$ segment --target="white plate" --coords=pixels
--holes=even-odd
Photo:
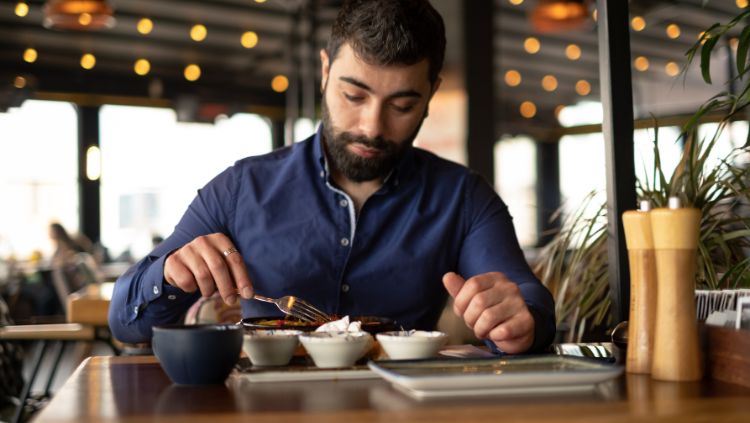
[[[398,389],[416,398],[423,398],[472,395],[507,394],[518,395],[538,393],[580,392],[594,389],[597,384],[617,377],[624,371],[623,367],[604,363],[588,359],[550,355],[551,356],[529,356],[482,359],[460,359],[400,360],[372,362],[368,364],[373,371],[391,383]]]

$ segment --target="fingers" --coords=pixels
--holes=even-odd
[[[454,298],[454,312],[459,315],[479,339],[489,339],[496,343],[504,352],[515,353],[526,351],[533,344],[534,321],[516,283],[512,282],[504,274],[497,272],[492,272],[475,276],[465,281],[460,276],[453,273],[447,273],[443,278],[443,282],[447,290]]]
[[[164,275],[167,282],[187,292],[193,292],[198,288],[203,296],[211,296],[217,289],[225,302],[230,305],[235,303],[239,294],[248,299],[252,296],[252,284],[249,278],[245,264],[241,254],[232,252],[233,244],[228,236],[218,233],[198,237],[169,256],[165,262]]]
[[[449,272],[444,275],[442,280],[445,287],[448,292],[451,296],[455,298],[455,297],[461,289],[465,281],[461,276],[453,272]]]

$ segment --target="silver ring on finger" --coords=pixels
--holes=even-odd
[[[222,250],[222,254],[226,257],[228,257],[232,254],[240,252],[234,247],[231,247],[223,251]]]

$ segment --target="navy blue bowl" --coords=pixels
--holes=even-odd
[[[243,340],[243,327],[236,325],[231,325],[209,324],[211,325],[169,325],[157,326],[153,328],[152,348],[162,367],[171,380],[176,384],[191,385],[222,384],[227,377],[239,359]]]

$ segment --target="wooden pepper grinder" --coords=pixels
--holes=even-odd
[[[657,301],[657,290],[656,267],[650,215],[651,204],[647,199],[640,203],[639,211],[631,210],[623,213],[623,222],[629,261],[631,294],[630,299],[630,315],[628,325],[628,340],[626,366],[626,372],[646,374],[651,373]]]
[[[669,201],[669,207],[655,209],[650,212],[652,231],[655,251],[658,286],[656,321],[652,370],[652,378],[670,381],[692,381],[701,379],[703,373],[699,343],[695,307],[695,276],[697,265],[697,248],[699,235],[701,214],[700,210],[693,208],[681,208],[679,198],[671,197]]]

